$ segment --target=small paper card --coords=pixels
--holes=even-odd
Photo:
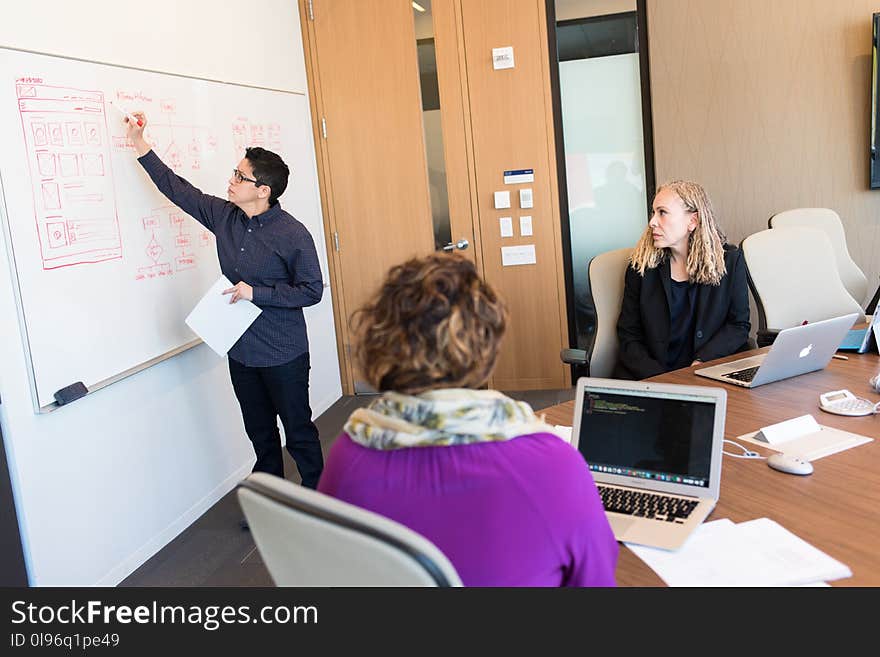
[[[805,415],[761,428],[755,436],[756,440],[765,442],[771,445],[776,445],[783,442],[809,434],[820,431],[820,426],[812,415]]]

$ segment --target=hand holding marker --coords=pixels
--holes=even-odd
[[[109,101],[109,104],[124,116],[127,120],[140,127],[143,125],[142,121],[123,109],[119,106],[113,103],[113,101]]]

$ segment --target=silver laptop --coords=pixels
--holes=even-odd
[[[767,353],[737,360],[723,364],[695,370],[696,375],[740,386],[750,388],[822,369],[826,366],[859,316],[857,313],[781,330]]]
[[[724,388],[625,381],[582,377],[578,380],[572,443],[586,459],[599,490],[609,523],[617,540],[672,550],[678,548],[711,512],[719,498],[723,441],[727,396]]]

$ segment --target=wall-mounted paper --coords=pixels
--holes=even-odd
[[[512,217],[502,217],[499,219],[500,227],[500,231],[501,237],[513,237],[513,230]]]
[[[502,255],[502,266],[511,266],[532,264],[536,264],[536,253],[534,244],[505,247],[501,247]]]
[[[510,191],[495,191],[494,194],[494,205],[495,209],[501,209],[510,208]]]
[[[533,236],[532,220],[532,216],[520,216],[520,232],[521,236]]]
[[[507,46],[509,47],[492,48],[493,64],[493,68],[496,70],[514,68],[514,52],[513,47]]]

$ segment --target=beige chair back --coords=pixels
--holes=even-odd
[[[741,244],[748,270],[750,286],[758,306],[760,329],[779,330],[799,325],[805,321],[813,322],[857,312],[863,322],[865,316],[859,304],[849,293],[840,279],[832,247],[827,235],[819,229],[807,227],[774,228],[749,235]]]
[[[237,495],[255,542],[273,580],[279,586],[316,587],[363,587],[462,586],[455,569],[443,553],[425,537],[390,519],[266,473],[253,473],[238,486]]]
[[[617,361],[618,349],[617,323],[621,308],[626,270],[633,248],[623,248],[599,254],[592,259],[589,265],[589,276],[590,288],[596,315],[596,325],[595,336],[589,359],[590,377],[610,377]]]
[[[868,281],[865,275],[852,259],[849,253],[842,221],[835,211],[825,208],[797,208],[778,213],[770,218],[768,225],[772,228],[798,226],[807,226],[817,228],[825,232],[829,239],[833,248],[837,267],[841,280],[849,293],[859,304],[863,304],[868,293]]]

